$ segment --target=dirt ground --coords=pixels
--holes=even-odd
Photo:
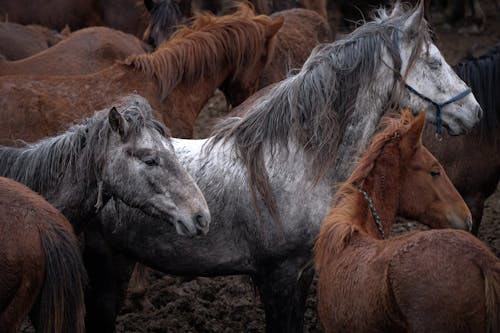
[[[240,276],[186,279],[161,274],[150,270],[147,295],[153,307],[147,310],[139,310],[128,301],[117,321],[117,332],[212,332],[216,333],[243,332],[264,332],[264,315],[259,298],[253,289],[248,277]],[[437,44],[450,64],[454,64],[468,54],[479,55],[487,50],[492,45],[500,42],[500,19],[490,1],[483,1],[484,10],[488,15],[485,28],[481,33],[467,33],[458,28],[446,29],[442,24],[436,27]],[[500,187],[487,202],[479,236],[500,258]],[[225,104],[222,94],[218,93],[210,101],[198,119],[196,130],[197,137],[206,137],[215,119],[224,114]],[[306,322],[306,332],[322,332],[316,313],[315,287],[313,283],[307,305]],[[401,222],[395,226],[394,234],[417,228],[413,222]]]

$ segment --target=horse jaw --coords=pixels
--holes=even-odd
[[[408,73],[406,83],[420,93],[438,103],[443,103],[465,91],[468,87],[457,75],[445,60],[435,45],[431,43],[428,49],[428,55],[423,53],[427,51],[425,45],[422,51],[422,53]],[[458,135],[463,134],[472,129],[478,122],[482,115],[482,109],[473,94],[469,94],[461,99],[445,106],[442,109],[442,117],[443,125],[451,135]],[[405,107],[409,107],[416,112],[420,112],[420,110],[428,110],[427,115],[427,119],[435,125],[437,121],[437,109],[432,103],[423,99],[410,91],[406,87],[402,105]],[[402,48],[403,74],[407,67],[410,51]]]

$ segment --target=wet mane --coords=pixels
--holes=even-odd
[[[481,135],[486,139],[493,140],[499,129],[498,126],[500,122],[500,103],[498,93],[500,90],[500,44],[497,44],[487,53],[477,58],[471,57],[453,67],[455,71],[464,82],[469,85],[482,108],[483,108],[484,114],[480,121],[479,126]]]
[[[156,79],[160,87],[162,100],[182,81],[188,86],[193,85],[203,78],[212,76],[221,70],[221,66],[234,68],[233,76],[238,76],[243,72],[248,70],[247,65],[249,57],[261,56],[263,46],[262,39],[266,37],[265,27],[259,22],[273,22],[269,16],[256,16],[247,5],[241,4],[233,15],[229,15],[218,17],[208,13],[196,15],[191,27],[184,27],[175,32],[170,39],[161,44],[157,50],[151,54],[132,55],[122,62],[142,71]]]
[[[76,185],[85,184],[92,180],[100,179],[102,167],[105,160],[111,130],[108,119],[109,110],[103,110],[97,112],[91,117],[79,124],[74,125],[65,132],[57,136],[47,138],[20,148],[8,147],[0,147],[0,175],[21,182],[42,195],[48,191],[56,191],[60,183],[68,179]],[[166,128],[157,121],[153,119],[152,110],[146,100],[138,95],[131,95],[123,98],[115,105],[128,122],[128,139],[136,137],[144,127],[153,128],[163,135],[167,134]]]
[[[270,150],[271,156],[282,147],[287,148],[289,141],[293,141],[301,146],[313,161],[313,174],[317,181],[331,168],[335,161],[337,150],[347,123],[352,119],[362,118],[364,110],[355,110],[355,101],[361,90],[369,90],[378,83],[375,77],[382,63],[382,49],[385,47],[394,64],[394,77],[397,78],[401,65],[401,60],[398,48],[394,42],[393,35],[395,31],[400,31],[406,21],[414,12],[406,10],[392,16],[382,8],[374,20],[363,25],[342,40],[316,47],[300,71],[279,84],[265,96],[242,118],[230,118],[218,125],[211,145],[221,141],[234,140],[234,149],[249,171],[249,182],[255,203],[257,190],[275,220],[279,220],[275,201],[270,190],[268,177],[264,164],[264,152],[266,148]],[[423,43],[429,43],[429,32],[426,24],[424,20],[416,38],[418,42],[412,53],[407,72],[409,72]],[[395,81],[387,107],[389,112],[399,105],[402,97]]]
[[[361,228],[351,222],[358,216],[360,207],[359,200],[363,199],[357,188],[371,173],[377,160],[385,147],[392,142],[399,140],[410,128],[414,118],[410,111],[402,113],[400,117],[384,117],[381,126],[382,130],[374,136],[369,147],[363,152],[360,158],[357,162],[354,170],[350,177],[340,185],[339,189],[336,193],[333,201],[332,208],[325,219],[316,246],[316,263],[318,267],[324,264],[332,254],[338,253],[348,245],[353,233],[361,232]]]

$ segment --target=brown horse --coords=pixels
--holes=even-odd
[[[318,301],[319,315],[326,332],[498,332],[500,325],[500,262],[488,248],[473,236],[463,231],[449,230],[436,230],[417,232],[389,239],[382,239],[388,234],[397,214],[417,220],[434,228],[456,226],[458,221],[470,218],[470,212],[439,163],[420,142],[425,119],[423,113],[414,119],[408,110],[400,119],[389,119],[385,130],[375,136],[370,147],[360,160],[352,175],[341,187],[337,193],[334,205],[322,226],[315,248],[315,262],[318,273]]]
[[[283,16],[284,21],[283,25],[276,35],[273,55],[259,78],[259,89],[286,78],[290,70],[300,68],[310,54],[313,48],[320,43],[331,42],[333,39],[326,19],[315,12],[307,9],[297,8],[278,12],[271,15],[273,19],[278,20]],[[158,2],[152,7],[150,24],[145,34],[144,38],[159,46],[175,27],[173,22],[184,22],[188,20],[176,1],[172,0]],[[222,90],[225,94],[226,100],[234,107],[242,103],[248,96],[245,91],[235,91],[222,86]]]
[[[136,37],[132,35],[116,30],[105,27],[92,27],[79,30],[71,34],[61,42],[56,45],[38,53],[28,58],[16,61],[0,61],[0,75],[72,75],[93,73],[113,65],[116,60],[123,60],[127,57],[134,54],[140,54],[151,49]]]
[[[277,12],[271,15],[272,18],[284,17],[284,22],[283,26],[277,34],[274,54],[260,77],[259,89],[271,84],[283,80],[292,69],[300,69],[305,61],[309,56],[314,47],[321,43],[333,42],[333,38],[328,23],[325,18],[313,11],[305,9],[297,8]]]
[[[441,162],[445,168],[450,178],[470,208],[474,222],[472,230],[473,234],[477,235],[483,214],[484,203],[495,191],[500,180],[500,97],[498,93],[500,89],[500,44],[496,44],[491,50],[479,57],[472,57],[453,67],[455,72],[469,85],[484,111],[484,115],[477,126],[469,133],[463,136],[450,136],[445,132],[441,141],[437,141],[431,129],[427,129],[424,133],[424,142],[429,149]]]
[[[64,36],[56,31],[37,25],[32,25],[24,26],[20,24],[7,22],[0,22],[0,58],[13,61],[25,58],[31,56],[48,48],[56,44],[64,38]]]
[[[39,24],[50,28],[59,30],[68,25],[72,31],[91,26],[102,25],[117,29],[140,36],[146,27],[147,22],[146,11],[143,5],[137,0],[24,0],[0,0],[0,19],[7,21],[25,24]]]
[[[61,213],[40,196],[25,186],[7,178],[0,177],[0,333],[19,332],[23,320],[30,314],[36,332],[47,332],[61,333],[68,332],[83,333],[85,310],[83,290],[86,276],[76,238],[70,224]]]
[[[136,91],[147,99],[172,131],[174,137],[191,137],[195,119],[215,89],[221,85],[231,91],[241,90],[238,96],[250,95],[257,90],[259,77],[272,53],[274,36],[283,23],[283,19],[272,19],[267,16],[255,16],[248,7],[242,6],[234,15],[219,17],[203,14],[197,18],[193,27],[180,30],[175,36],[152,54],[130,56],[125,61],[93,74],[61,77],[4,76],[0,78],[0,122],[1,144],[12,144],[15,139],[32,141],[55,133],[74,120],[79,119],[108,104],[128,91]]]

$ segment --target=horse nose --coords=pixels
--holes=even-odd
[[[209,230],[209,226],[211,218],[209,212],[207,211],[201,211],[197,214],[196,214],[194,218],[195,224],[197,231],[197,235],[201,235],[199,234],[205,235],[207,234]]]
[[[482,110],[481,106],[478,106],[476,110],[477,120],[479,121],[483,116],[483,108]]]

